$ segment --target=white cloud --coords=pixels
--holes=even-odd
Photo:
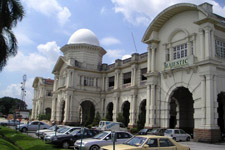
[[[225,7],[220,6],[216,1],[212,0],[169,0],[171,1],[165,0],[119,0],[111,0],[114,5],[114,11],[117,13],[122,13],[127,21],[135,25],[141,25],[139,24],[149,25],[150,21],[164,9],[174,4],[179,3],[193,3],[198,5],[202,3],[207,2],[213,4],[214,12],[219,14],[220,15],[224,16],[225,12]]]
[[[64,25],[69,19],[71,15],[71,14],[68,8],[60,6],[60,4],[56,1],[58,0],[23,0],[23,2],[27,4],[28,8],[34,9],[34,10],[39,12],[47,16],[52,17],[57,16],[58,21],[60,25]]]
[[[132,56],[128,54],[123,56],[122,55],[122,60],[126,59],[131,57]]]
[[[5,97],[5,96],[21,99],[21,84],[19,83],[15,84],[11,84],[7,86],[5,90],[0,91],[0,97]],[[25,85],[26,95],[24,99],[24,100],[28,106],[28,108],[32,108],[33,91],[33,90],[32,86],[34,78],[29,78],[26,83]]]
[[[106,56],[110,58],[112,61],[113,63],[115,60],[116,59],[122,59],[123,60],[128,58],[132,56],[129,54],[124,54],[127,52],[124,50],[118,49],[110,50],[111,49],[107,50],[107,52]]]
[[[19,45],[21,46],[24,45],[28,45],[36,43],[30,39],[26,34],[19,32],[15,32],[16,37]]]
[[[49,70],[50,72],[53,67],[53,66],[57,60],[60,54],[59,48],[54,40],[53,42],[52,42],[48,42],[45,44],[40,44],[37,48],[39,52],[40,53],[31,53],[28,55],[23,54],[21,51],[18,51],[18,53],[13,59],[9,59],[7,66],[5,68],[6,71],[11,71],[9,72],[18,71],[28,72],[33,71],[37,72]]]
[[[106,11],[105,7],[102,7],[100,11],[101,14],[104,14]]]
[[[120,42],[119,40],[113,37],[107,37],[100,40],[100,42],[101,44],[107,46],[117,44],[121,43]]]

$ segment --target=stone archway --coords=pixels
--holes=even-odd
[[[218,106],[217,110],[218,114],[218,118],[217,122],[220,129],[221,134],[222,133],[225,133],[225,92],[222,92],[218,94],[217,98]]]
[[[83,119],[79,119],[83,122],[80,122],[80,124],[86,126],[92,123],[94,119],[95,115],[95,108],[94,104],[90,101],[88,100],[83,101],[80,105],[80,114],[79,116]]]
[[[169,128],[179,128],[183,129],[187,132],[191,134],[193,133],[194,125],[194,106],[193,108],[194,101],[192,95],[188,89],[184,87],[177,87],[172,93],[170,97],[170,108],[169,115],[170,113],[169,124]]]
[[[107,119],[109,121],[113,121],[113,104],[111,101],[107,106],[106,120]]]
[[[140,129],[144,128],[146,120],[146,99],[145,99],[141,101],[139,108],[139,113],[138,117],[137,128]]]
[[[130,122],[129,116],[130,118],[130,102],[129,101],[125,101],[122,106],[122,114],[124,118],[124,125],[127,126],[128,126],[129,120]]]

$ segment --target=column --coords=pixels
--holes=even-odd
[[[132,70],[131,74],[132,72],[131,82],[131,86],[135,86],[136,84],[136,70],[137,66],[135,65],[133,65],[132,68]]]
[[[191,44],[189,40],[188,39],[187,46],[187,56],[191,56],[192,55],[191,52]]]
[[[102,80],[102,90],[105,91],[105,75],[103,75]]]
[[[115,84],[114,89],[118,89],[119,87],[119,78],[120,80],[119,76],[120,72],[121,71],[117,70],[115,72]]]
[[[145,127],[149,127],[150,119],[149,121],[150,114],[149,116],[150,112],[150,103],[151,97],[150,96],[151,86],[149,85],[147,85],[147,92],[146,105],[146,120]]]
[[[202,109],[201,107],[202,113],[202,125],[205,125],[206,123],[206,79],[204,75],[202,75],[201,78],[201,90],[202,94],[201,92],[202,96],[201,94],[202,102]]]
[[[35,109],[36,105],[34,100],[33,100],[32,113],[32,119],[35,119]]]
[[[170,61],[173,60],[173,48],[171,43],[169,46],[170,57]]]
[[[67,80],[66,85],[67,89],[68,87],[72,87],[73,83],[72,81],[73,73],[71,69],[70,69],[68,70],[67,71]]]
[[[152,51],[151,64],[151,72],[155,72],[155,52],[156,48],[154,47],[153,46]]]
[[[205,58],[207,58],[207,59],[211,57],[211,35],[210,37],[211,28],[209,27],[207,27],[203,30],[205,30]]]
[[[210,75],[206,75],[206,116],[209,118],[206,118],[206,125],[210,126],[214,124],[214,94],[213,96],[214,92],[213,79],[214,75],[208,74]]]
[[[199,30],[200,38],[200,46],[201,58],[199,59],[204,60],[205,59],[205,55],[204,42],[204,30],[202,29]]]
[[[55,119],[55,105],[56,101],[54,96],[52,100],[52,104],[51,117],[51,121],[54,121]]]
[[[155,107],[156,109],[156,101],[155,90],[156,92],[155,88],[156,86],[155,85],[151,85],[151,97],[150,112],[150,123],[151,127],[155,126],[155,121],[156,115],[155,111],[156,111]]]
[[[211,57],[215,57],[216,55],[215,45],[215,41],[214,30],[211,30],[211,35],[210,33],[211,37],[211,49],[212,53]]]
[[[71,96],[67,95],[65,102],[65,106],[66,110],[65,108],[65,114],[63,122],[65,123],[68,122],[69,114],[69,110],[70,112],[69,108],[70,104],[69,103]]]
[[[130,119],[129,126],[134,126],[136,123],[135,117],[136,111],[136,98],[137,96],[136,95],[132,95],[131,97],[131,101],[130,114]]]
[[[147,49],[148,50],[147,63],[147,72],[149,73],[151,70],[151,51],[150,44]]]
[[[113,114],[113,121],[116,122],[117,122],[117,116],[119,112],[118,108],[119,109],[118,107],[119,103],[119,97],[115,97],[114,100]]]

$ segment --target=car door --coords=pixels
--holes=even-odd
[[[117,144],[122,144],[123,143],[132,137],[131,135],[125,132],[117,132]]]
[[[38,126],[38,123],[40,122],[32,122],[32,123],[28,125],[28,130],[37,130]]]
[[[181,130],[180,131],[180,136],[182,141],[185,141],[187,139],[187,135],[185,131]]]
[[[177,149],[175,145],[167,138],[159,138],[159,150],[176,150]]]
[[[146,145],[148,145],[149,146],[149,148],[147,148],[147,150],[159,150],[159,144],[158,144],[158,139],[157,138],[151,138],[146,142]],[[146,148],[145,149],[146,149]]]
[[[180,141],[181,140],[180,137],[181,139],[180,135],[180,131],[177,129],[175,129],[174,132],[174,136],[172,136],[176,138],[176,141]]]

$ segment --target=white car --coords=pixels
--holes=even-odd
[[[164,136],[170,137],[176,141],[190,141],[191,137],[192,136],[184,131],[185,130],[179,129],[167,129],[164,134]]]
[[[23,132],[31,131],[35,131],[39,129],[46,129],[50,128],[50,125],[47,124],[43,122],[39,121],[34,121],[32,122],[31,122],[28,124],[17,125],[16,129]]]
[[[111,131],[105,131],[101,133],[100,133],[92,138],[84,139],[83,139],[81,144],[81,140],[77,140],[74,145],[74,150],[79,150],[81,145],[82,150],[100,150],[100,147],[103,146],[109,145],[113,144],[111,137]],[[132,137],[134,136],[130,133],[125,131],[115,131],[117,138],[116,144],[121,144],[123,143]]]

